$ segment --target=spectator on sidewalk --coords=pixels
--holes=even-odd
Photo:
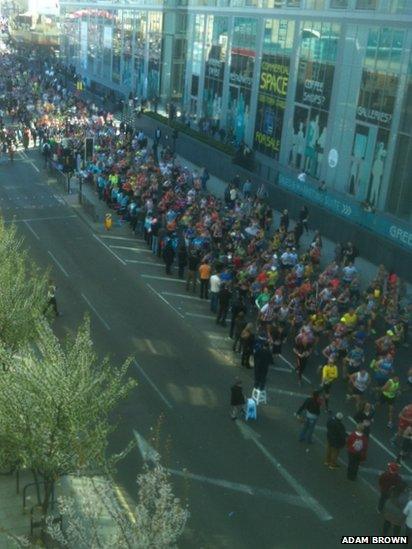
[[[197,276],[200,262],[198,254],[193,250],[191,250],[188,257],[188,269],[186,283],[186,291],[190,291],[191,286],[194,293],[196,290],[197,280]]]
[[[200,299],[208,299],[209,289],[209,285],[211,274],[211,269],[208,259],[204,258],[199,267],[198,272],[199,270],[200,286]]]
[[[164,248],[163,253],[163,258],[165,263],[166,271],[166,275],[170,275],[172,274],[171,270],[175,255],[175,251],[173,247],[173,244],[171,240],[169,240]]]
[[[210,278],[210,308],[212,312],[216,314],[218,309],[219,301],[219,293],[221,289],[222,282],[220,276],[216,271]]]

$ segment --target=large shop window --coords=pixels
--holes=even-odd
[[[251,93],[256,52],[257,19],[247,18],[235,18],[234,23],[233,36],[229,67],[229,93],[227,119],[227,127],[230,140],[238,144],[243,141],[248,130],[250,119],[250,111]]]
[[[411,182],[412,166],[412,74],[410,74],[403,103],[400,120],[399,132],[395,148],[394,157],[392,164],[392,171],[388,195],[387,206],[388,211],[395,215],[406,219],[412,221],[412,186]],[[411,57],[410,73],[412,73],[412,59]]]
[[[148,12],[149,53],[147,82],[147,97],[148,99],[157,103],[159,97],[160,75],[161,55],[162,33],[162,14],[158,12]]]
[[[348,0],[331,0],[330,3],[330,8],[339,9],[346,9],[348,6]]]
[[[295,99],[295,107],[293,121],[293,133],[289,155],[289,162],[292,166],[300,171],[304,171],[316,179],[320,179],[322,175],[322,168],[325,156],[325,150],[328,118],[332,93],[338,39],[340,30],[337,24],[327,23],[305,22],[301,28],[301,49],[298,67],[298,72]]]
[[[375,10],[377,7],[377,1],[379,0],[357,0],[356,5],[356,9]]]
[[[403,35],[397,30],[383,28],[379,29],[370,29],[367,49],[359,92],[356,113],[356,122],[351,158],[351,164],[348,183],[348,192],[356,197],[359,201],[367,202],[374,207],[378,207],[382,190],[390,131],[399,82],[399,50],[403,43]],[[383,47],[388,51],[382,52]]]
[[[205,73],[203,99],[203,114],[206,124],[219,127],[219,123],[222,111],[222,105],[223,85],[225,66],[227,59],[228,29],[228,17],[223,17],[209,16],[207,21],[206,34]]]
[[[254,137],[254,148],[262,153],[277,159],[279,155],[289,78],[290,64],[290,55],[293,45],[294,22],[286,20],[266,20],[265,25],[263,49],[260,74]]]

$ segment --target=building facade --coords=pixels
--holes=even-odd
[[[244,142],[255,149],[261,173],[270,179],[278,165],[294,173],[305,170],[312,181],[325,180],[327,188],[347,198],[350,204],[358,203],[391,216],[401,224],[403,244],[412,247],[412,12],[412,0],[197,0],[191,1],[121,0],[117,2],[61,2],[61,55],[66,62],[74,65],[92,87],[106,87],[128,96],[130,92],[146,99],[161,112],[172,101],[185,122],[219,140],[234,144]]]

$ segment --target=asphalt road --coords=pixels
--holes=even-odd
[[[356,483],[347,482],[344,470],[330,471],[324,464],[326,414],[320,419],[314,445],[308,446],[298,443],[299,425],[292,414],[312,388],[308,382],[300,389],[290,367],[292,356],[289,349],[269,373],[269,404],[260,406],[258,421],[247,425],[229,419],[229,389],[236,375],[242,377],[247,394],[252,390],[251,373],[236,367],[225,330],[213,323],[207,304],[191,294],[187,295],[183,284],[174,278],[165,278],[163,264],[150,254],[141,240],[133,238],[126,227],[115,227],[110,234],[103,234],[103,227],[88,222],[79,209],[68,204],[44,172],[37,150],[24,157],[19,153],[14,164],[0,164],[0,207],[2,216],[8,221],[15,220],[29,247],[31,256],[42,266],[50,266],[58,288],[57,298],[62,314],[54,323],[60,337],[74,330],[88,310],[92,320],[92,333],[98,353],[112,355],[114,367],[130,354],[137,359],[130,372],[139,382],[137,388],[121,406],[119,428],[111,443],[113,451],[124,447],[137,430],[160,454],[164,465],[171,469],[175,491],[190,507],[191,517],[180,547],[213,548],[255,548],[339,547],[341,536],[380,534],[382,519],[377,513],[377,474],[391,458],[384,410],[379,410],[367,462]],[[135,494],[135,479],[142,466],[142,457],[136,449],[119,465],[118,482],[132,498]],[[352,406],[345,403],[343,385],[331,396],[331,407],[344,411],[347,430],[353,429],[349,416]],[[314,357],[308,369],[308,380],[314,382],[320,358]],[[412,471],[404,468],[401,472],[407,477]]]

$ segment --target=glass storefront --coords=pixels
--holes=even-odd
[[[372,0],[268,0],[229,2],[218,1],[219,11],[210,12],[210,3],[198,3],[199,9],[188,12],[173,9],[153,11],[142,3],[106,9],[88,8],[80,10],[63,5],[61,56],[92,84],[104,85],[128,96],[130,92],[165,113],[171,101],[191,127],[231,146],[244,142],[255,149],[258,163],[275,168],[277,161],[297,172],[305,170],[311,180],[325,180],[329,189],[349,195],[360,204],[367,203],[378,210],[387,211],[402,219],[412,219],[412,186],[410,182],[412,151],[412,74],[410,58],[412,45],[412,25],[408,25],[409,1],[389,0],[383,3]],[[304,9],[327,9],[331,18],[321,21],[304,17]],[[291,18],[275,9],[271,16],[250,10],[254,7],[291,8]],[[349,9],[353,15],[370,11],[374,22],[346,19]],[[338,155],[338,165],[335,170],[328,161],[331,150]],[[398,22],[389,28],[385,18],[385,8]],[[295,15],[301,7],[302,17]]]
[[[322,165],[324,158],[329,111],[331,99],[340,27],[337,23],[330,23],[309,21],[301,23],[300,30],[301,46],[298,64],[293,122],[293,134],[289,156],[290,165],[300,171],[305,170],[307,174],[316,179],[320,179]]]
[[[356,112],[356,124],[351,156],[351,164],[347,191],[361,201],[366,201],[376,208],[379,203],[388,148],[388,143],[399,81],[399,65],[403,42],[403,32],[392,29],[370,29],[368,37],[366,54],[363,67]]]
[[[251,93],[256,53],[256,46],[257,28],[258,20],[251,18],[235,18],[234,22],[232,42],[229,63],[229,90],[227,114],[227,130],[230,140],[238,144],[243,141],[249,125],[251,122],[250,117]]]
[[[203,98],[203,115],[206,123],[210,123],[211,126],[219,126],[222,113],[222,107],[223,89],[225,69],[228,53],[228,17],[208,16],[207,22],[205,46],[205,68]]]
[[[288,88],[290,72],[290,55],[293,46],[294,28],[294,21],[280,20],[265,20],[262,56],[260,72],[259,89],[257,100],[257,111],[255,123],[254,142],[254,148],[260,152],[277,159],[279,155],[283,123],[286,106],[286,97]]]

